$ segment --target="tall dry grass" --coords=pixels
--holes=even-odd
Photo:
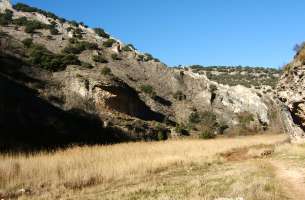
[[[212,140],[182,140],[148,143],[144,142],[120,144],[109,146],[75,147],[53,153],[41,153],[29,156],[21,155],[0,155],[0,192],[7,192],[22,188],[55,188],[80,189],[84,187],[100,184],[110,184],[113,182],[123,180],[132,180],[138,177],[148,176],[171,167],[190,164],[203,163],[213,158],[218,153],[230,150],[230,149],[261,144],[273,144],[285,140],[287,136],[281,135],[261,135],[257,136],[253,136]]]

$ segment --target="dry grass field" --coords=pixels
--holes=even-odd
[[[107,199],[215,199],[224,197],[236,198],[241,197],[248,200],[259,200],[286,199],[275,173],[274,166],[266,159],[248,159],[241,153],[237,154],[231,149],[242,149],[256,147],[252,150],[248,150],[247,155],[258,155],[259,149],[283,142],[287,137],[283,135],[259,135],[243,137],[208,140],[171,140],[163,142],[155,142],[147,143],[143,142],[119,144],[109,146],[75,147],[50,153],[44,152],[33,155],[0,155],[0,199]],[[276,155],[280,157],[281,150],[277,148]]]

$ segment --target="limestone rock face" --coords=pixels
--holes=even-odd
[[[214,100],[215,107],[221,108],[225,111],[229,111],[236,114],[246,112],[252,113],[258,121],[262,124],[268,125],[270,120],[269,121],[268,114],[268,107],[261,98],[255,92],[250,89],[243,86],[238,85],[238,86],[231,87],[225,86],[219,86],[219,90],[217,93],[218,95],[215,101]]]
[[[11,5],[10,0],[0,0],[0,11],[2,12],[6,10],[7,9],[12,10],[12,3]]]
[[[305,65],[301,62],[300,62],[296,56],[295,60],[286,66],[284,73],[281,78],[277,87],[277,93],[279,101],[283,104],[283,119],[286,129],[287,133],[291,136],[292,141],[299,143],[305,143],[305,93],[304,89],[305,83]]]

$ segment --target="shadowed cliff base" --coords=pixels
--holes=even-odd
[[[102,122],[97,116],[77,110],[64,111],[52,105],[38,97],[35,91],[20,85],[0,75],[0,147],[0,151],[23,150],[29,150],[62,147],[73,144],[106,144],[131,140],[130,137],[119,130],[114,128],[103,128]]]

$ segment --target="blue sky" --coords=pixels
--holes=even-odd
[[[141,51],[150,53],[169,65],[188,65],[192,64],[211,65],[241,65],[279,67],[291,60],[294,54],[292,50],[294,45],[305,40],[305,0],[299,0],[106,0],[17,0],[12,3],[21,2],[51,11],[60,16],[70,19],[74,19],[83,22],[91,27],[101,27],[115,37],[126,43],[132,43]]]

